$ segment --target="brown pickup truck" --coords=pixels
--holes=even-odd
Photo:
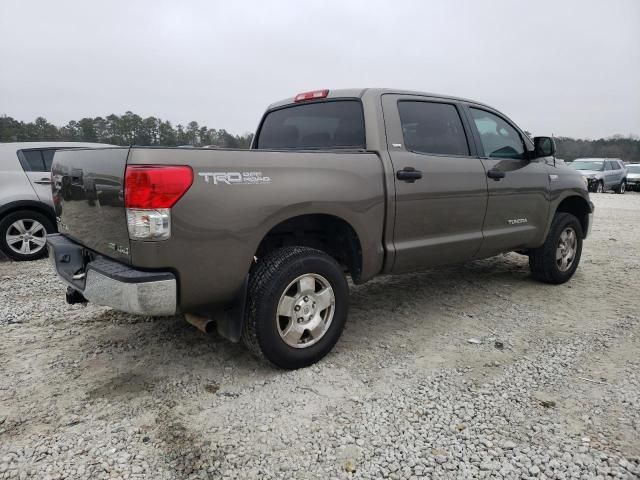
[[[214,324],[220,334],[233,341],[241,340],[256,354],[283,368],[296,368],[312,364],[328,353],[341,335],[348,314],[348,274],[357,285],[379,274],[397,274],[514,251],[527,254],[533,276],[548,283],[567,282],[578,268],[583,240],[591,226],[593,207],[581,173],[554,163],[555,146],[551,137],[530,138],[502,113],[474,101],[415,92],[377,89],[310,91],[271,105],[262,118],[250,150],[194,149],[139,147],[60,151],[55,154],[52,173],[54,203],[60,234],[47,237],[50,256],[60,277],[68,284],[67,298],[70,303],[87,301],[142,315],[172,315],[181,313],[203,329]]]

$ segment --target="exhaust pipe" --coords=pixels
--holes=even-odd
[[[191,314],[187,313],[185,316],[185,320],[189,323],[197,328],[204,333],[210,333],[215,330],[215,323],[212,319]]]
[[[71,305],[80,303],[84,304],[88,303],[87,299],[78,291],[68,286],[66,293],[65,298],[66,296],[66,302]]]

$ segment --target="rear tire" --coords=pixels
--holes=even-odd
[[[0,249],[8,258],[18,261],[27,261],[39,259],[45,257],[47,253],[46,244],[46,235],[55,232],[55,227],[49,218],[42,213],[31,210],[19,210],[6,215],[0,222]]]
[[[574,215],[560,212],[555,215],[549,232],[544,244],[540,247],[530,251],[529,264],[533,277],[545,283],[558,284],[564,283],[572,277],[578,266],[581,256],[583,237],[583,231],[580,223]]]
[[[617,188],[616,187],[615,193],[620,194],[624,194],[626,190],[626,182],[623,180]]]
[[[308,366],[320,360],[333,348],[343,331],[347,316],[349,296],[348,285],[341,267],[332,257],[321,251],[304,247],[285,247],[274,251],[259,259],[249,278],[246,312],[242,336],[243,344],[257,357],[266,359],[277,366],[286,369],[295,369]]]

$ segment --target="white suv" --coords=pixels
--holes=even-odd
[[[56,232],[56,222],[53,208],[50,171],[55,151],[64,148],[104,147],[109,145],[93,143],[65,142],[25,142],[21,143],[0,143],[0,251],[13,260],[31,260],[40,258],[46,255],[46,234]]]

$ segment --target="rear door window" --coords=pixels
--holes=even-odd
[[[45,166],[43,155],[41,150],[22,150],[18,152],[18,157],[23,168],[26,171],[44,172],[49,170]]]
[[[266,115],[259,132],[255,148],[260,149],[322,149],[365,148],[365,141],[364,118],[361,102],[357,100],[336,100],[295,105],[271,111]]]
[[[55,153],[55,149],[50,149],[48,150],[43,150],[42,152],[44,163],[44,164],[46,171],[50,171],[52,166],[53,158]]]
[[[398,106],[404,141],[406,149],[420,153],[459,156],[469,156],[469,149],[466,137],[460,117],[455,106],[450,104],[418,101],[399,101]]]
[[[518,132],[506,121],[500,117],[487,111],[475,108],[469,108],[474,123],[479,135],[484,151],[485,157],[496,158],[523,159],[525,151],[523,141]]]

